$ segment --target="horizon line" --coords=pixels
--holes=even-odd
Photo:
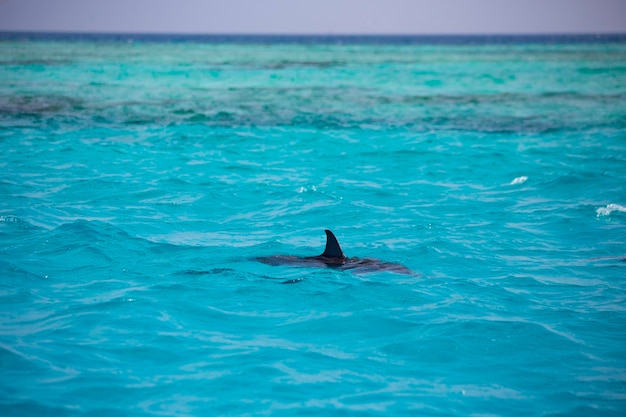
[[[626,36],[626,31],[595,31],[573,32],[471,32],[453,32],[439,33],[417,32],[412,33],[396,32],[302,32],[183,32],[165,31],[161,32],[151,31],[136,31],[98,30],[94,31],[74,30],[52,30],[28,29],[10,30],[0,29],[0,34],[39,34],[44,35],[48,34],[61,35],[110,35],[169,36],[267,36],[304,37],[308,36],[325,37],[375,37],[379,36],[386,37],[434,37],[443,36],[484,37],[493,36],[497,37],[518,36],[537,36],[541,37],[548,36]]]

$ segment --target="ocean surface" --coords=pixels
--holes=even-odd
[[[186,37],[1,35],[0,40],[0,416],[626,416],[626,37],[364,37]],[[265,265],[256,258],[275,255],[312,256],[323,252],[326,228],[334,231],[347,255],[406,265],[414,274]]]

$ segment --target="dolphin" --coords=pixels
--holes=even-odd
[[[324,252],[318,256],[302,257],[282,255],[277,255],[257,258],[258,261],[272,266],[285,265],[304,267],[326,267],[335,268],[341,270],[352,270],[357,273],[393,272],[393,273],[409,275],[417,275],[415,272],[402,265],[383,261],[371,258],[358,258],[354,257],[350,258],[346,257],[335,235],[329,230],[325,230],[327,240]]]

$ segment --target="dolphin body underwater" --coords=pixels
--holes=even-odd
[[[378,260],[370,258],[349,258],[345,256],[335,235],[329,230],[325,230],[327,239],[324,252],[318,256],[303,257],[293,256],[279,255],[263,257],[258,257],[257,261],[270,265],[276,266],[283,265],[303,267],[326,267],[335,268],[341,270],[351,270],[357,273],[391,272],[399,274],[412,275],[417,275],[415,272],[402,265]]]

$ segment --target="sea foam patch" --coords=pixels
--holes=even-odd
[[[522,184],[528,180],[528,177],[526,176],[521,176],[516,178],[510,182],[510,185],[513,185]]]
[[[626,207],[623,206],[618,204],[608,204],[607,206],[598,208],[596,211],[596,213],[598,217],[603,216],[607,216],[616,211],[626,213]]]

